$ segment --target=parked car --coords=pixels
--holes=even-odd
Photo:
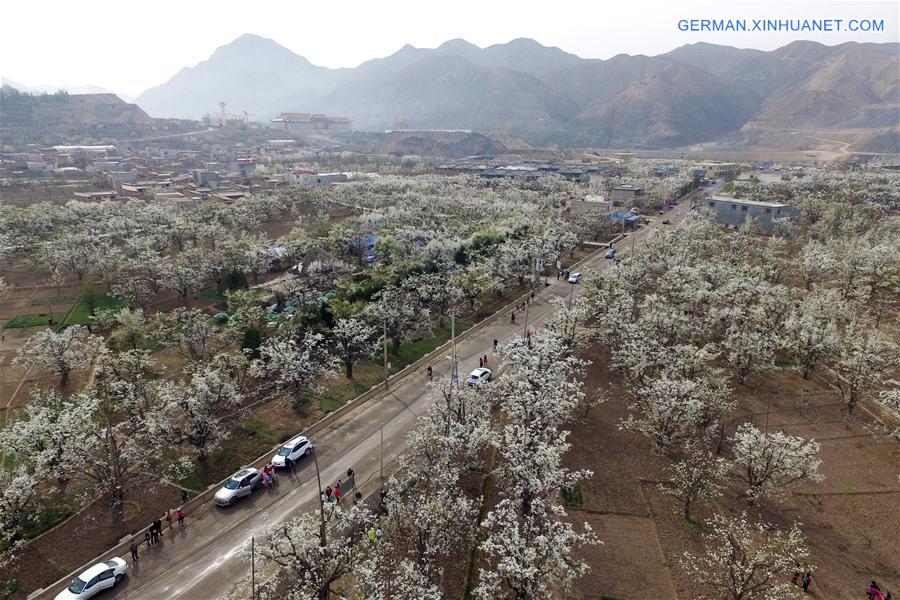
[[[466,381],[466,384],[473,388],[478,386],[484,382],[491,380],[492,375],[492,371],[489,369],[481,367],[472,371]]]
[[[275,467],[284,468],[288,458],[295,462],[311,453],[313,446],[305,436],[297,436],[290,439],[282,445],[273,457],[271,461]]]
[[[571,273],[568,279],[568,282],[572,284],[576,284],[580,282],[582,277],[582,273],[580,272],[573,272],[575,273]]]
[[[616,253],[615,249],[609,248],[611,249],[608,249],[605,255],[606,260],[607,259],[613,259],[616,257]]]
[[[671,223],[670,219],[666,219],[662,220],[662,222],[663,225],[667,225],[671,224]]]
[[[219,506],[230,506],[242,497],[250,495],[254,490],[261,486],[261,474],[256,468],[247,468],[235,473],[214,496],[215,503]]]
[[[61,592],[56,596],[56,600],[84,600],[92,597],[102,590],[111,588],[120,582],[128,570],[128,565],[123,559],[116,557],[103,562],[93,565],[75,578],[67,589]]]

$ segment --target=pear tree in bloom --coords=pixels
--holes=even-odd
[[[887,382],[891,387],[887,390],[881,392],[877,400],[878,404],[891,415],[895,423],[900,422],[900,381],[892,380]],[[900,428],[894,429],[894,436],[900,438]]]
[[[788,318],[785,324],[785,345],[795,358],[804,379],[808,379],[817,365],[835,356],[839,352],[840,344],[837,319],[831,303],[840,301],[833,293],[826,292],[822,293],[813,293],[807,296],[800,305]]]
[[[59,387],[64,387],[68,384],[70,372],[83,369],[90,365],[103,348],[103,338],[88,333],[84,326],[71,326],[58,333],[48,328],[35,334],[24,343],[13,362],[14,365],[21,365],[41,367],[60,375]]]
[[[804,563],[809,554],[804,537],[796,524],[786,531],[776,529],[771,525],[763,522],[751,524],[746,513],[735,517],[717,515],[710,521],[708,531],[704,536],[703,552],[696,555],[686,552],[682,559],[682,564],[692,579],[700,583],[717,598],[728,600],[782,600],[803,597],[800,588],[790,583],[790,577],[797,564]]]
[[[692,508],[701,502],[713,499],[721,495],[724,481],[730,470],[730,466],[724,458],[714,456],[701,442],[685,446],[684,456],[670,466],[671,478],[669,482],[660,486],[663,491],[677,499],[682,503],[684,518],[689,521],[692,517]]]
[[[24,541],[22,537],[26,526],[33,522],[37,517],[36,492],[38,481],[35,475],[28,473],[24,466],[16,469],[0,469],[0,566],[4,565],[10,560],[16,557],[18,550]]]
[[[740,383],[744,384],[748,375],[752,373],[765,371],[774,368],[774,355],[776,344],[773,332],[756,323],[743,322],[739,320],[728,326],[723,344],[725,361],[730,365],[737,375]]]
[[[221,325],[215,322],[210,315],[198,309],[179,308],[167,313],[159,313],[155,319],[155,336],[163,346],[174,347],[182,356],[195,363],[208,362],[212,357],[236,343],[238,336],[237,331],[228,325]]]
[[[148,329],[143,310],[139,308],[125,308],[117,309],[99,309],[92,318],[102,329],[113,329],[107,343],[110,347],[119,350],[137,350],[145,346],[148,336]]]
[[[566,513],[558,500],[564,488],[571,489],[591,473],[587,471],[573,471],[562,466],[562,457],[570,446],[565,425],[573,419],[584,392],[577,378],[586,363],[566,353],[563,341],[557,336],[545,333],[533,337],[530,345],[519,339],[505,346],[499,354],[508,371],[496,384],[494,392],[505,418],[499,434],[492,441],[496,445],[500,459],[495,471],[496,479],[505,483],[500,489],[501,500],[486,516],[481,524],[483,540],[479,546],[485,560],[474,595],[480,598],[545,598],[551,589],[561,584],[565,589],[587,571],[587,565],[572,554],[580,546],[597,542],[589,527],[579,532],[566,519]]]
[[[739,426],[732,439],[732,449],[734,457],[734,463],[739,475],[748,485],[745,496],[751,504],[756,503],[762,496],[779,491],[795,483],[803,481],[820,482],[824,478],[817,472],[821,462],[818,456],[820,447],[817,442],[779,432],[765,434],[749,422]]]
[[[366,312],[374,325],[381,326],[392,343],[394,351],[398,351],[401,343],[405,339],[410,339],[416,334],[428,329],[430,313],[428,308],[422,306],[415,294],[400,288],[390,286],[381,290],[375,297],[375,302],[369,305]]]
[[[833,250],[824,244],[814,241],[804,245],[798,258],[800,274],[808,291],[812,290],[814,285],[827,281],[835,274],[836,266]]]
[[[589,325],[589,320],[592,307],[589,300],[582,296],[571,299],[550,296],[549,303],[555,307],[551,319],[546,323],[546,328],[561,339],[567,351],[571,352],[589,341],[595,332]]]
[[[0,445],[6,453],[13,454],[37,476],[42,479],[50,477],[56,479],[60,486],[65,486],[77,469],[78,465],[72,450],[73,440],[69,438],[81,422],[82,417],[76,414],[71,401],[62,397],[56,390],[34,389],[31,394],[31,402],[26,406],[23,417],[11,423],[0,432]]]
[[[394,545],[391,539],[382,539],[373,556],[357,568],[353,575],[353,588],[363,597],[369,600],[443,600],[444,596],[442,588],[431,581],[427,576],[423,575],[420,567],[407,558],[400,556],[394,550]]]
[[[240,405],[242,398],[237,386],[227,373],[210,365],[202,365],[194,368],[187,382],[165,381],[157,389],[159,405],[151,421],[150,427],[158,435],[172,444],[189,444],[199,460],[205,461],[211,452],[215,451],[229,434],[222,421],[230,411]]]
[[[461,476],[482,464],[482,458],[492,436],[489,407],[479,396],[479,392],[469,388],[459,389],[448,383],[443,386],[431,385],[431,406],[408,437],[406,452],[401,456],[399,469],[387,485],[387,514],[383,525],[391,544],[378,549],[381,556],[389,551],[394,558],[403,557],[399,564],[386,557],[379,557],[376,579],[383,581],[383,589],[392,588],[393,570],[384,570],[387,564],[398,570],[413,569],[416,573],[403,587],[408,590],[417,585],[424,598],[440,586],[443,574],[443,565],[457,553],[465,551],[471,543],[478,511],[479,502],[466,494],[460,484]]]
[[[324,337],[320,334],[307,333],[300,338],[287,334],[270,337],[259,347],[259,358],[251,362],[250,375],[258,379],[267,379],[272,381],[278,390],[288,395],[291,405],[296,408],[302,405],[307,399],[307,394],[316,389],[316,381],[331,373],[337,359],[326,350]]]
[[[161,438],[150,431],[147,418],[141,417],[137,407],[147,412],[147,403],[153,401],[145,396],[147,387],[140,369],[134,369],[134,354],[124,353],[125,359],[120,359],[120,355],[108,353],[101,360],[93,383],[83,391],[70,397],[62,406],[62,412],[56,419],[66,427],[73,469],[110,503],[114,519],[122,520],[122,501],[134,484],[147,475],[161,472],[164,444]],[[123,361],[129,364],[123,367],[119,363]]]
[[[474,311],[478,305],[479,298],[484,295],[492,293],[502,289],[503,285],[497,276],[491,273],[483,266],[475,265],[469,265],[464,269],[454,272],[451,278],[451,282],[458,287],[462,296],[468,304],[470,310]]]
[[[635,401],[631,404],[632,414],[622,421],[622,428],[639,432],[645,435],[653,442],[656,452],[661,454],[670,451],[672,447],[683,442],[702,438],[709,428],[717,426],[722,417],[720,407],[728,406],[730,393],[724,383],[716,378],[706,377],[691,379],[663,374],[637,390]]]
[[[328,599],[336,582],[345,576],[363,567],[369,559],[369,550],[364,541],[366,532],[374,521],[374,517],[363,503],[344,508],[336,503],[327,503],[324,518],[317,512],[309,512],[287,522],[271,524],[256,535],[255,551],[264,568],[268,565],[276,565],[281,571],[281,577],[271,581],[260,590],[261,598],[277,598],[289,600]]]
[[[480,526],[487,534],[478,549],[490,563],[481,569],[478,584],[474,591],[474,597],[484,600],[511,598],[518,600],[537,600],[552,597],[554,590],[561,588],[566,591],[572,591],[573,583],[589,571],[588,564],[572,555],[573,550],[582,546],[596,544],[596,539],[589,525],[585,523],[581,532],[567,522],[565,510],[558,504],[543,498],[533,502],[529,514],[521,515],[514,500],[505,497],[487,515]]]
[[[853,323],[847,327],[841,344],[840,353],[834,365],[834,369],[838,376],[837,381],[841,396],[851,413],[858,402],[871,396],[883,379],[886,372],[895,367],[900,357],[900,348],[878,331],[866,329],[863,324]]]
[[[353,365],[359,360],[372,357],[378,347],[378,331],[373,325],[362,319],[351,317],[339,319],[329,335],[331,351],[344,365],[347,379],[353,379]]]
[[[431,313],[437,316],[439,327],[443,327],[446,319],[465,299],[464,291],[457,278],[452,278],[444,273],[426,273],[411,277],[404,281],[403,286],[409,293],[418,297],[420,301],[427,305]]]

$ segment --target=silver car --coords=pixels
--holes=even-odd
[[[224,485],[221,489],[216,492],[214,499],[216,505],[221,506],[229,506],[242,497],[250,495],[253,491],[261,486],[261,473],[255,468],[248,468],[235,473]]]

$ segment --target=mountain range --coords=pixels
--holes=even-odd
[[[680,146],[723,139],[745,144],[782,130],[833,130],[861,132],[856,138],[895,137],[900,121],[900,44],[845,43],[834,47],[801,40],[770,52],[700,43],[687,45],[660,56],[619,55],[607,60],[585,59],[527,38],[481,48],[459,38],[430,50],[407,45],[388,57],[369,60],[354,68],[329,69],[316,65],[270,39],[247,34],[216,50],[207,61],[183,69],[167,82],[143,92],[135,102],[154,117],[197,117],[216,110],[218,101],[226,101],[229,112],[246,111],[261,121],[282,112],[317,112],[353,118],[354,129],[376,130],[396,127],[504,131],[537,145],[651,148]]]

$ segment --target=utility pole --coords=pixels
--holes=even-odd
[[[314,445],[313,450],[314,461],[316,472],[317,484],[319,493],[320,507],[320,546],[322,547],[326,546],[326,524],[324,512],[324,501],[322,497],[322,490],[320,474],[317,458],[318,451]]]
[[[255,537],[251,535],[251,599],[255,600],[256,596],[255,591]]]
[[[458,388],[459,381],[458,366],[458,359],[456,351],[455,334],[455,310],[451,312],[451,358],[452,362],[451,369],[451,385],[450,389],[452,394],[452,386],[455,382]]]
[[[575,284],[569,283],[570,287],[570,292],[568,302],[567,310],[571,312],[571,308],[572,300],[574,294]]]
[[[389,371],[388,352],[387,329],[387,323],[386,317],[383,322],[383,349],[384,371],[384,382],[385,390],[389,390]]]
[[[384,474],[383,470],[384,462],[384,425],[380,429],[380,479],[383,488],[384,485]]]

